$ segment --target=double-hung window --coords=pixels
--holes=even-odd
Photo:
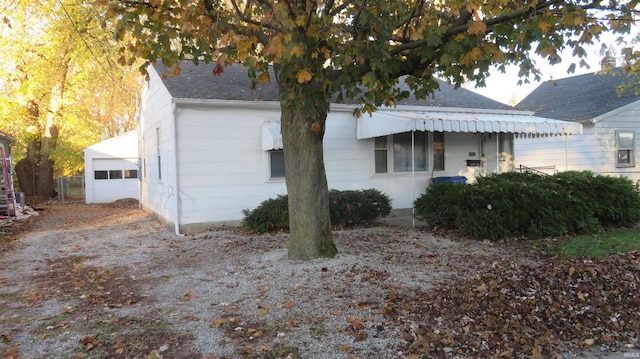
[[[413,133],[409,132],[380,137],[375,138],[375,173],[390,173],[390,168],[389,163],[391,163],[391,168],[394,173],[417,171],[426,171],[427,167],[428,145],[427,132],[418,131]]]
[[[616,167],[635,167],[635,135],[634,131],[616,131]]]

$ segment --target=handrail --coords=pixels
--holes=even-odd
[[[549,174],[545,172],[544,172],[540,170],[547,169],[551,169],[553,172],[553,174],[557,173],[556,171],[556,167],[555,165],[551,166],[545,166],[529,167],[522,165],[520,165],[519,170],[520,173],[528,172],[533,173],[544,176],[549,176]]]

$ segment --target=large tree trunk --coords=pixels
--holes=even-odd
[[[15,171],[19,188],[25,195],[30,197],[35,196],[36,192],[35,187],[35,174],[32,163],[25,157],[16,163],[15,167]]]
[[[287,90],[281,86],[281,128],[283,141],[288,199],[290,236],[288,250],[288,258],[305,260],[323,257],[333,258],[337,252],[332,236],[329,208],[329,195],[323,157],[323,139],[327,112],[315,106],[303,106],[288,100],[288,94],[282,92]]]
[[[56,148],[58,136],[58,130],[55,125],[51,125],[47,130],[45,135],[42,140],[42,145],[40,154],[36,187],[38,195],[45,197],[55,197],[57,194],[55,190],[54,171],[54,162],[51,158],[50,155]]]

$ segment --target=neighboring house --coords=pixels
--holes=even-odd
[[[273,83],[262,85],[254,91],[249,88],[250,82],[240,64],[225,68],[221,76],[212,76],[213,65],[194,65],[190,62],[183,62],[179,76],[173,78],[163,66],[149,67],[149,81],[144,84],[138,127],[141,154],[141,206],[175,228],[176,233],[190,234],[205,230],[212,226],[238,225],[243,218],[242,209],[254,209],[263,201],[286,193],[284,161],[279,123],[280,115],[277,86]],[[484,174],[513,170],[513,139],[516,134],[530,136],[575,134],[581,131],[581,125],[535,117],[530,112],[516,111],[507,106],[467,90],[457,89],[441,81],[436,97],[422,101],[404,100],[395,108],[385,108],[357,119],[353,115],[356,105],[333,103],[327,119],[324,140],[324,158],[329,188],[338,190],[376,188],[391,198],[394,209],[411,208],[416,197],[423,193],[432,178],[447,176],[464,176],[469,182]]]
[[[527,138],[518,138],[515,143],[516,165],[539,168],[548,173],[571,170],[579,171],[588,170],[598,174],[627,177],[635,181],[640,180],[640,170],[635,154],[635,150],[640,140],[640,96],[629,92],[618,94],[618,87],[630,80],[618,69],[608,73],[591,73],[543,83],[517,105],[516,109],[534,111],[537,116],[583,124],[583,134],[576,136],[567,136],[531,139]]]
[[[83,150],[85,161],[85,203],[107,203],[126,198],[132,198],[139,199],[138,162],[138,139],[136,131],[131,131],[88,147]]]

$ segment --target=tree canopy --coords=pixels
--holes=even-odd
[[[15,168],[18,175],[24,170],[28,170],[27,177],[34,178],[36,183],[19,179],[21,190],[28,195],[53,195],[53,175],[70,175],[81,173],[84,162],[82,148],[134,128],[134,113],[140,84],[138,71],[117,65],[117,51],[111,29],[102,27],[102,21],[95,8],[81,0],[56,1],[52,0],[32,1],[18,0],[4,3],[0,8],[0,50],[3,55],[0,61],[0,87],[4,95],[0,99],[0,129],[16,137],[17,141],[13,148],[13,163],[23,161]]]
[[[282,128],[291,219],[289,256],[293,258],[310,258],[334,255],[336,251],[331,238],[322,150],[324,127],[332,96],[354,98],[361,104],[361,111],[370,112],[381,106],[392,106],[400,99],[410,96],[425,98],[437,88],[436,75],[458,85],[468,81],[483,84],[493,64],[500,68],[511,64],[519,67],[522,78],[538,77],[532,55],[539,54],[553,64],[562,61],[558,52],[569,47],[578,58],[586,56],[583,45],[592,43],[605,32],[629,33],[638,13],[638,0],[607,1],[595,0],[357,0],[97,0],[108,7],[105,17],[115,23],[115,36],[123,42],[121,63],[129,63],[137,58],[146,59],[142,69],[159,59],[166,65],[173,66],[172,76],[180,75],[180,60],[217,63],[212,75],[223,73],[224,67],[240,61],[255,84],[276,80],[279,86],[282,115]],[[397,85],[401,78],[409,85],[410,92]],[[270,79],[268,67],[273,65],[276,79]]]

